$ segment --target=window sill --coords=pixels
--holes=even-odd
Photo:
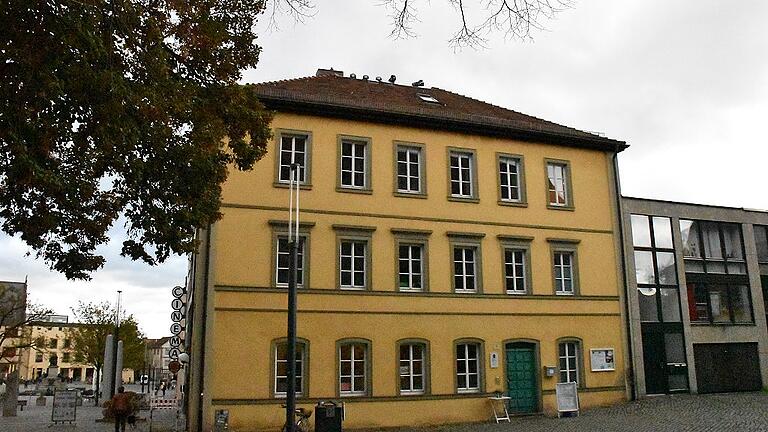
[[[425,289],[413,289],[398,287],[397,291],[399,292],[408,293],[422,293],[426,291]]]
[[[337,186],[335,191],[342,193],[347,193],[364,194],[371,195],[372,193],[372,189],[363,188],[341,187]]]
[[[366,291],[367,289],[367,287],[346,287],[342,286],[338,288],[341,290],[348,291]]]
[[[575,293],[573,292],[555,292],[555,295],[560,296],[575,296]]]
[[[473,197],[465,197],[449,195],[447,198],[448,201],[456,202],[475,203],[475,204],[480,202],[479,198]]]
[[[496,203],[501,206],[514,207],[526,208],[528,207],[528,203],[527,202],[519,201],[508,201],[500,200]]]
[[[527,291],[511,291],[507,290],[506,293],[507,294],[513,296],[523,296],[528,294]]]
[[[348,397],[358,398],[361,397],[365,397],[369,396],[365,393],[339,393],[339,397],[343,397],[341,398]]]
[[[426,193],[416,192],[407,192],[395,191],[397,192],[393,192],[393,196],[397,197],[408,198],[423,199],[427,199],[427,195]]]
[[[478,389],[457,389],[457,393],[460,394],[469,394],[480,393],[480,390]]]
[[[273,182],[273,187],[279,188],[283,188],[287,189],[291,186],[290,185],[289,183],[277,182]],[[312,190],[312,185],[309,183],[303,183],[301,184],[300,185],[300,189],[305,190]]]
[[[575,211],[575,207],[570,205],[562,206],[555,205],[548,203],[547,208],[551,210],[568,211]]]
[[[708,322],[692,321],[690,326],[705,327],[756,327],[756,324],[754,322],[726,323],[712,323]]]
[[[476,290],[454,290],[455,295],[456,294],[469,295],[475,295],[482,294]]]

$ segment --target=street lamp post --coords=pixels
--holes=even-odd
[[[117,391],[116,387],[117,383],[117,374],[123,371],[117,371],[118,348],[119,330],[119,322],[120,306],[121,296],[122,290],[117,291],[118,294],[116,311],[115,316],[115,324],[113,341],[113,357],[112,361],[113,369],[111,378],[110,399],[112,398]]]
[[[288,239],[289,265],[287,338],[288,342],[287,357],[287,364],[288,368],[287,379],[286,428],[286,432],[295,432],[296,386],[296,332],[297,310],[297,263],[299,243],[299,192],[300,188],[299,179],[300,168],[298,164],[291,163]]]

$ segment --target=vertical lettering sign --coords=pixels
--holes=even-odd
[[[170,330],[173,336],[170,340],[171,349],[169,351],[169,357],[173,360],[177,360],[181,351],[181,343],[183,339],[183,333],[184,327],[181,323],[185,320],[185,305],[183,298],[187,291],[182,286],[177,286],[172,289],[172,296],[174,297],[171,304],[173,310],[171,314],[172,323]]]

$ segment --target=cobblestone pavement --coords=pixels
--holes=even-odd
[[[52,407],[52,396],[47,397],[47,405],[42,407],[35,406],[35,396],[20,396],[20,400],[28,400],[28,404],[23,411],[17,411],[17,417],[0,417],[0,432],[114,432],[114,423],[106,423],[96,422],[96,418],[101,418],[101,408],[93,406],[86,401],[86,406],[77,407],[77,420],[74,425],[64,424],[52,425],[51,419]],[[156,411],[153,415],[153,432],[161,432],[172,431],[175,418],[175,412],[169,410],[164,411]],[[126,432],[149,432],[149,421],[137,423],[136,429],[126,428]],[[149,419],[149,411],[140,411],[140,417]]]
[[[592,409],[583,412],[579,417],[559,419],[541,416],[520,417],[514,418],[510,424],[479,424],[444,426],[419,429],[424,432],[509,432],[515,431],[534,432],[613,432],[743,432],[768,431],[768,393],[741,393],[706,395],[688,395],[660,396],[610,407]],[[387,432],[397,432],[414,429],[401,428]]]

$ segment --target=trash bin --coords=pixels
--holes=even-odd
[[[331,401],[320,401],[315,407],[315,432],[342,432],[342,425],[344,414],[344,404]]]

